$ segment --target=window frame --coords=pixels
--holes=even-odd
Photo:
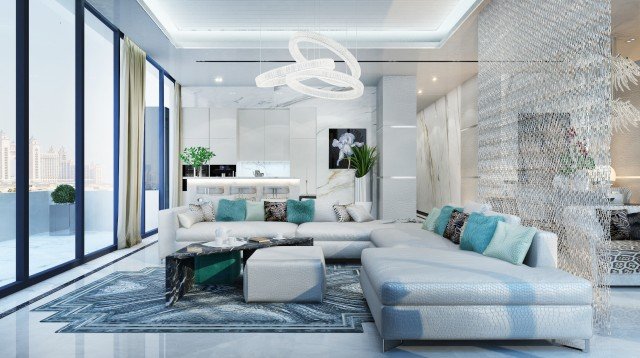
[[[121,41],[125,34],[85,0],[75,0],[75,149],[76,226],[74,259],[34,274],[29,274],[29,92],[29,0],[16,0],[16,45],[15,49],[16,63],[16,119],[16,260],[16,281],[0,287],[0,298],[16,292],[109,253],[117,250],[117,230],[119,177],[120,89],[120,63]],[[114,119],[114,163],[113,178],[114,182],[113,241],[111,245],[93,252],[85,254],[84,219],[84,138],[85,121],[84,107],[85,23],[85,9],[113,31],[113,61],[114,71],[113,75],[114,87],[113,93]],[[165,76],[175,83],[174,79],[156,62],[147,55],[147,59],[159,69],[161,86]],[[163,172],[160,179],[166,181],[168,168],[166,161],[159,158]],[[167,192],[160,195],[160,210],[168,204]],[[162,109],[164,105],[163,85],[159,89]],[[163,127],[160,132],[161,139],[168,136]],[[157,232],[153,232],[142,236],[147,237]],[[160,153],[166,153],[163,145]]]

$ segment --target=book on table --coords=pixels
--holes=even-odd
[[[248,240],[252,242],[263,243],[267,243],[271,241],[269,238],[265,237],[253,237]]]

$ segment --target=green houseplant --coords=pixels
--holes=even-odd
[[[201,175],[201,170],[203,165],[216,155],[212,151],[204,147],[198,146],[196,147],[186,147],[183,151],[179,156],[183,163],[187,165],[192,166],[194,170],[194,176]]]
[[[60,235],[73,235],[75,232],[75,189],[73,186],[66,184],[59,184],[50,195],[53,203],[53,204],[49,206],[49,234],[53,236]]]
[[[356,146],[352,147],[353,154],[349,158],[349,166],[355,168],[355,202],[359,202],[370,210],[372,205],[371,198],[371,177],[370,173],[378,158],[377,148],[366,145],[359,147]]]
[[[75,203],[75,188],[70,185],[66,184],[62,184],[57,186],[51,194],[52,201],[57,204],[71,204]]]

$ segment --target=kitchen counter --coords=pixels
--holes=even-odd
[[[230,195],[232,187],[254,187],[256,194],[250,196],[258,199],[263,198],[263,190],[269,191],[271,187],[285,187],[289,188],[289,194],[280,195],[277,197],[288,198],[298,198],[300,191],[300,184],[301,180],[299,178],[285,177],[185,177],[186,182],[185,199],[189,202],[193,202],[198,195]]]

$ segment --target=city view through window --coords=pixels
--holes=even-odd
[[[73,0],[30,0],[29,63],[29,153],[16,153],[15,98],[15,52],[0,53],[0,68],[7,81],[0,86],[0,105],[8,111],[0,117],[0,214],[4,215],[0,223],[0,287],[15,281],[16,231],[16,160],[19,156],[29,160],[29,276],[75,259],[75,201],[73,196],[52,197],[52,193],[59,187],[69,186],[75,190],[76,153],[75,142],[75,5]],[[114,241],[114,130],[113,91],[114,85],[113,32],[89,12],[85,10],[85,97],[84,232],[85,254],[111,246]],[[15,48],[15,9],[1,9],[0,14],[0,45],[4,48]]]

